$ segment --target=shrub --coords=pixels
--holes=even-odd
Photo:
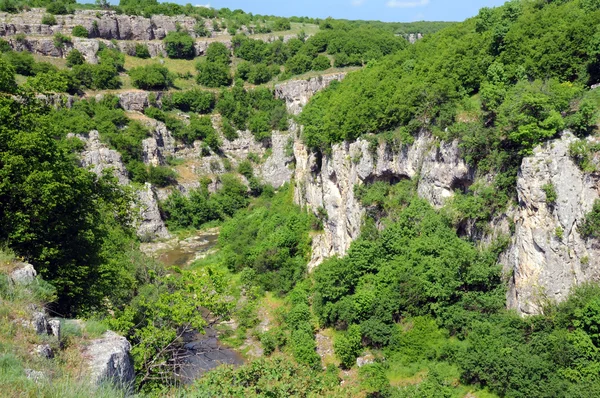
[[[179,59],[192,59],[195,54],[194,45],[194,41],[192,37],[188,34],[184,32],[178,31],[173,31],[168,33],[164,40],[165,48],[167,54],[170,58]]]
[[[132,68],[129,72],[133,86],[139,89],[148,90],[161,90],[173,86],[174,77],[167,68],[158,64],[149,65],[140,67]]]
[[[72,30],[72,35],[76,37],[84,38],[88,38],[89,34],[88,30],[86,28],[81,25],[76,25]]]
[[[150,166],[148,177],[149,182],[159,187],[164,187],[175,183],[176,174],[173,170],[169,168],[164,166],[160,166],[154,167],[155,166]]]
[[[585,238],[600,238],[600,200],[597,199],[594,203],[592,210],[586,215],[583,221],[582,225],[580,225],[578,229],[581,235]]]
[[[70,44],[72,43],[71,38],[60,33],[56,33],[53,38],[53,42],[56,47],[60,49],[63,49],[65,44]]]
[[[139,43],[138,42],[135,46],[135,56],[139,58],[146,59],[150,58],[151,57],[147,46],[143,44]]]
[[[348,329],[346,333],[337,337],[334,341],[334,350],[341,362],[342,367],[349,369],[355,364],[356,358],[360,355],[362,348],[360,328],[356,325],[351,325]]]
[[[554,186],[551,182],[542,186],[542,190],[543,190],[546,196],[546,201],[548,205],[554,205],[557,199],[557,194]]]
[[[212,42],[208,47],[206,51],[206,57],[207,61],[212,62],[217,62],[225,64],[229,64],[231,61],[231,51],[223,43],[217,42]]]
[[[34,70],[35,61],[31,53],[27,52],[23,52],[9,51],[11,52],[4,53],[2,57],[4,59],[11,64],[17,74],[20,74],[26,76],[30,76],[34,74],[33,68]]]
[[[265,64],[261,63],[254,66],[248,75],[248,81],[253,84],[262,84],[270,81],[272,77],[270,68]]]
[[[312,59],[306,55],[302,54],[297,54],[286,62],[286,72],[296,75],[297,74],[302,74],[311,70],[312,66]]]
[[[80,65],[85,63],[85,60],[83,56],[79,50],[75,49],[74,49],[69,52],[69,53],[66,58],[66,63],[68,67],[72,67],[76,65]]]
[[[70,13],[66,5],[61,1],[55,1],[48,3],[46,6],[46,11],[51,14],[62,15]]]
[[[238,173],[239,173],[248,179],[252,178],[254,174],[254,172],[252,164],[249,160],[243,160],[238,166]]]
[[[208,37],[210,36],[210,32],[209,32],[204,23],[204,21],[198,21],[195,26],[194,29],[194,31],[198,37]]]
[[[214,93],[196,88],[191,90],[174,92],[170,95],[163,97],[162,103],[163,109],[167,110],[175,108],[185,112],[204,113],[202,114],[210,113],[214,108],[216,99]]]
[[[221,63],[205,61],[206,62],[200,62],[195,66],[198,72],[197,83],[207,87],[214,87],[212,88],[227,86],[231,84],[232,78],[231,78],[229,66]]]
[[[45,14],[42,18],[41,23],[43,24],[52,26],[57,24],[56,18],[51,14]]]
[[[323,55],[318,55],[312,62],[312,69],[318,71],[322,71],[330,68],[331,67],[331,63],[328,57],[327,57]]]

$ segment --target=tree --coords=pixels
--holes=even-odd
[[[165,50],[167,54],[170,58],[179,59],[191,59],[195,56],[194,42],[193,38],[189,34],[185,32],[179,31],[173,31],[169,32],[163,41],[165,45]]]
[[[147,46],[143,44],[139,43],[137,43],[135,47],[135,56],[139,58],[146,59],[150,58],[151,56],[150,54]]]
[[[318,55],[312,62],[312,69],[318,71],[322,71],[330,68],[331,66],[331,61],[327,57],[323,55]]]
[[[0,57],[0,92],[7,93],[13,93],[16,91],[17,87],[15,80],[15,73],[14,68],[10,64]]]
[[[302,54],[298,54],[286,61],[286,71],[294,75],[298,74],[302,74],[311,70],[312,66],[312,60],[309,56]]]
[[[172,86],[173,84],[174,78],[167,68],[158,64],[149,65],[133,68],[129,71],[132,83],[137,88],[147,90],[162,90]]]
[[[80,65],[85,63],[85,59],[79,50],[75,49],[72,49],[67,56],[66,60],[67,62],[67,66],[72,68],[72,67],[76,65]]]
[[[206,57],[207,61],[225,64],[229,64],[231,61],[231,51],[223,43],[217,42],[212,42],[208,47],[206,51]]]
[[[229,66],[221,63],[205,61],[206,62],[198,62],[196,66],[198,73],[197,78],[197,82],[203,86],[216,88],[230,85],[232,80],[230,72]]]

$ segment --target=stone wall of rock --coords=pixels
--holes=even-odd
[[[512,276],[507,300],[508,306],[523,314],[537,314],[543,310],[543,305],[549,301],[559,302],[566,298],[573,287],[583,282],[600,280],[600,245],[597,241],[583,239],[578,230],[586,215],[591,209],[595,200],[599,198],[600,184],[600,175],[596,173],[583,173],[569,156],[569,144],[578,139],[566,131],[561,138],[537,147],[532,155],[524,159],[519,172],[517,184],[518,204],[514,214],[515,228],[512,243],[503,259],[506,270]],[[554,203],[549,203],[543,187],[548,184],[552,185],[558,197]]]
[[[196,37],[194,29],[196,22],[195,18],[181,15],[175,16],[154,15],[149,18],[119,14],[113,11],[93,10],[76,10],[74,14],[56,15],[56,25],[50,25],[42,24],[42,19],[45,14],[45,10],[40,8],[35,8],[18,14],[0,13],[0,36],[12,36],[20,34],[43,36],[51,36],[57,33],[70,35],[74,26],[81,25],[87,29],[90,36],[109,40],[113,39],[120,40],[159,40],[164,38],[166,34],[177,29],[178,25],[192,36]],[[206,28],[212,33],[212,24],[206,21]]]
[[[308,80],[294,80],[285,83],[279,84],[275,86],[275,96],[286,101],[288,112],[294,115],[299,114],[304,106],[308,103],[309,99],[317,92],[329,86],[333,80],[341,81],[346,75],[345,72],[319,76]]]
[[[295,179],[296,184],[295,201],[302,206],[306,206],[316,212],[322,208],[327,214],[322,235],[313,238],[313,250],[309,268],[315,267],[326,257],[345,254],[352,241],[358,237],[363,220],[364,210],[354,194],[354,186],[377,181],[386,181],[394,183],[420,175],[417,191],[419,195],[437,207],[442,206],[446,199],[452,196],[455,189],[472,184],[474,176],[473,170],[469,168],[460,156],[457,142],[440,143],[430,134],[423,131],[416,138],[413,144],[394,148],[383,142],[372,152],[368,141],[360,139],[353,143],[343,143],[334,145],[330,155],[325,155],[309,150],[299,141],[295,141],[294,150],[296,162]]]
[[[111,149],[101,142],[98,131],[91,131],[87,137],[78,137],[86,143],[86,147],[84,151],[81,155],[81,160],[82,166],[88,168],[97,175],[101,175],[106,170],[111,170],[118,180],[120,184],[125,185],[130,183],[127,171],[120,155],[117,151]],[[138,236],[144,239],[164,238],[168,238],[170,235],[161,217],[158,205],[157,194],[149,184],[146,184],[145,188],[136,192],[137,196],[137,203],[139,216],[136,224]]]

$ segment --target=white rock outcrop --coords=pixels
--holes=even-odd
[[[101,338],[91,341],[87,347],[83,350],[83,356],[86,360],[89,368],[91,381],[95,386],[107,381],[128,389],[132,386],[135,376],[133,362],[130,355],[131,346],[127,339],[111,331],[106,331]]]
[[[470,185],[474,177],[474,173],[461,158],[457,142],[440,143],[430,134],[423,131],[417,136],[412,144],[393,148],[384,142],[379,143],[376,148],[371,148],[368,141],[360,139],[353,143],[344,143],[333,145],[330,156],[309,151],[300,141],[295,141],[294,148],[296,162],[295,179],[296,184],[295,201],[302,206],[306,206],[316,212],[326,212],[323,235],[313,237],[312,258],[309,265],[311,269],[328,257],[336,255],[344,255],[352,242],[359,236],[364,214],[364,210],[354,194],[354,186],[377,181],[386,181],[394,183],[420,175],[417,189],[419,196],[429,201],[433,206],[441,207],[447,198],[451,197],[456,189],[461,189]]]
[[[309,99],[317,92],[329,86],[332,81],[341,81],[346,76],[345,72],[319,76],[306,80],[294,80],[285,83],[279,84],[275,86],[275,97],[286,101],[288,112],[294,115],[299,114],[304,106],[308,103]]]
[[[17,263],[15,268],[10,274],[10,278],[13,283],[20,285],[27,285],[32,283],[35,281],[37,274],[32,264],[26,263]]]
[[[518,205],[515,216],[515,229],[511,246],[505,254],[503,261],[506,270],[512,275],[507,301],[509,308],[513,308],[522,314],[537,314],[543,311],[543,305],[549,301],[559,302],[566,298],[573,287],[583,282],[600,280],[600,245],[597,241],[583,239],[578,230],[586,215],[592,208],[595,200],[599,198],[600,184],[600,175],[583,173],[569,156],[569,145],[578,139],[566,131],[560,139],[548,142],[534,149],[533,155],[525,158],[522,163],[517,182]],[[549,203],[543,187],[550,184],[556,192],[557,198],[555,203]]]

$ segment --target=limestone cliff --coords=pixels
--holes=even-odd
[[[323,234],[313,239],[313,251],[309,267],[312,268],[320,263],[326,257],[345,254],[352,241],[359,236],[364,214],[364,210],[354,195],[354,186],[379,181],[399,182],[404,179],[410,179],[419,175],[417,193],[436,207],[440,207],[448,197],[452,196],[455,189],[470,185],[473,179],[473,172],[460,157],[457,142],[439,143],[428,133],[423,131],[416,138],[414,143],[394,148],[384,142],[380,142],[376,148],[370,148],[369,142],[361,139],[351,144],[347,143],[333,145],[330,156],[310,151],[299,141],[295,142],[294,150],[296,161],[295,182],[296,180],[295,201],[299,204],[314,210],[320,209],[326,213]]]
[[[127,171],[119,153],[109,148],[101,142],[97,131],[91,131],[87,137],[78,137],[86,143],[85,151],[81,155],[81,160],[82,166],[88,168],[97,175],[101,175],[106,170],[111,170],[121,185],[126,185],[130,183]],[[150,184],[146,184],[144,189],[136,191],[139,216],[136,223],[138,237],[139,236],[144,239],[161,238],[166,238],[170,236],[160,215],[156,194]]]
[[[585,216],[591,209],[595,200],[599,198],[600,184],[600,175],[596,173],[583,173],[569,156],[569,144],[578,139],[566,131],[561,138],[537,147],[532,155],[523,160],[517,182],[518,205],[515,214],[515,231],[512,238],[512,243],[503,261],[507,271],[512,275],[508,297],[508,306],[524,314],[536,314],[543,310],[542,306],[549,300],[560,302],[566,298],[571,288],[582,282],[600,280],[600,246],[597,241],[583,239],[578,230]],[[543,187],[552,186],[557,194],[554,202],[549,202]]]

